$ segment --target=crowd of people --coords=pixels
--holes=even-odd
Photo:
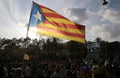
[[[115,61],[111,61],[107,60],[108,61],[102,60],[86,60],[82,61],[73,60],[69,61],[39,61],[35,62],[27,61],[22,62],[6,63],[6,64],[2,62],[0,62],[0,78],[120,78],[120,62],[119,60]]]

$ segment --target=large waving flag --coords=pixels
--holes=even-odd
[[[37,3],[33,2],[33,6],[31,12],[29,23],[29,29],[32,30],[37,33],[49,36],[52,36],[53,37],[66,39],[76,41],[83,43],[85,43],[85,26],[81,25],[78,24],[73,22],[62,16],[56,12],[48,8]]]

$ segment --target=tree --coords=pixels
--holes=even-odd
[[[78,42],[73,41],[69,41],[68,44],[68,50],[71,54],[73,58],[84,58],[86,55],[86,51],[85,44],[82,44]]]

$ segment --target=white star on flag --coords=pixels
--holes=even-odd
[[[42,16],[39,12],[38,10],[35,16],[34,14],[34,16],[36,19],[36,21],[41,20],[41,16]]]

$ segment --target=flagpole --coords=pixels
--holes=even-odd
[[[27,23],[27,29],[26,38],[28,38],[29,26]]]
[[[30,21],[32,13],[33,5],[34,1],[32,1],[32,5],[30,13],[29,22],[27,25],[27,29],[26,38],[28,38],[28,34],[29,30]]]

